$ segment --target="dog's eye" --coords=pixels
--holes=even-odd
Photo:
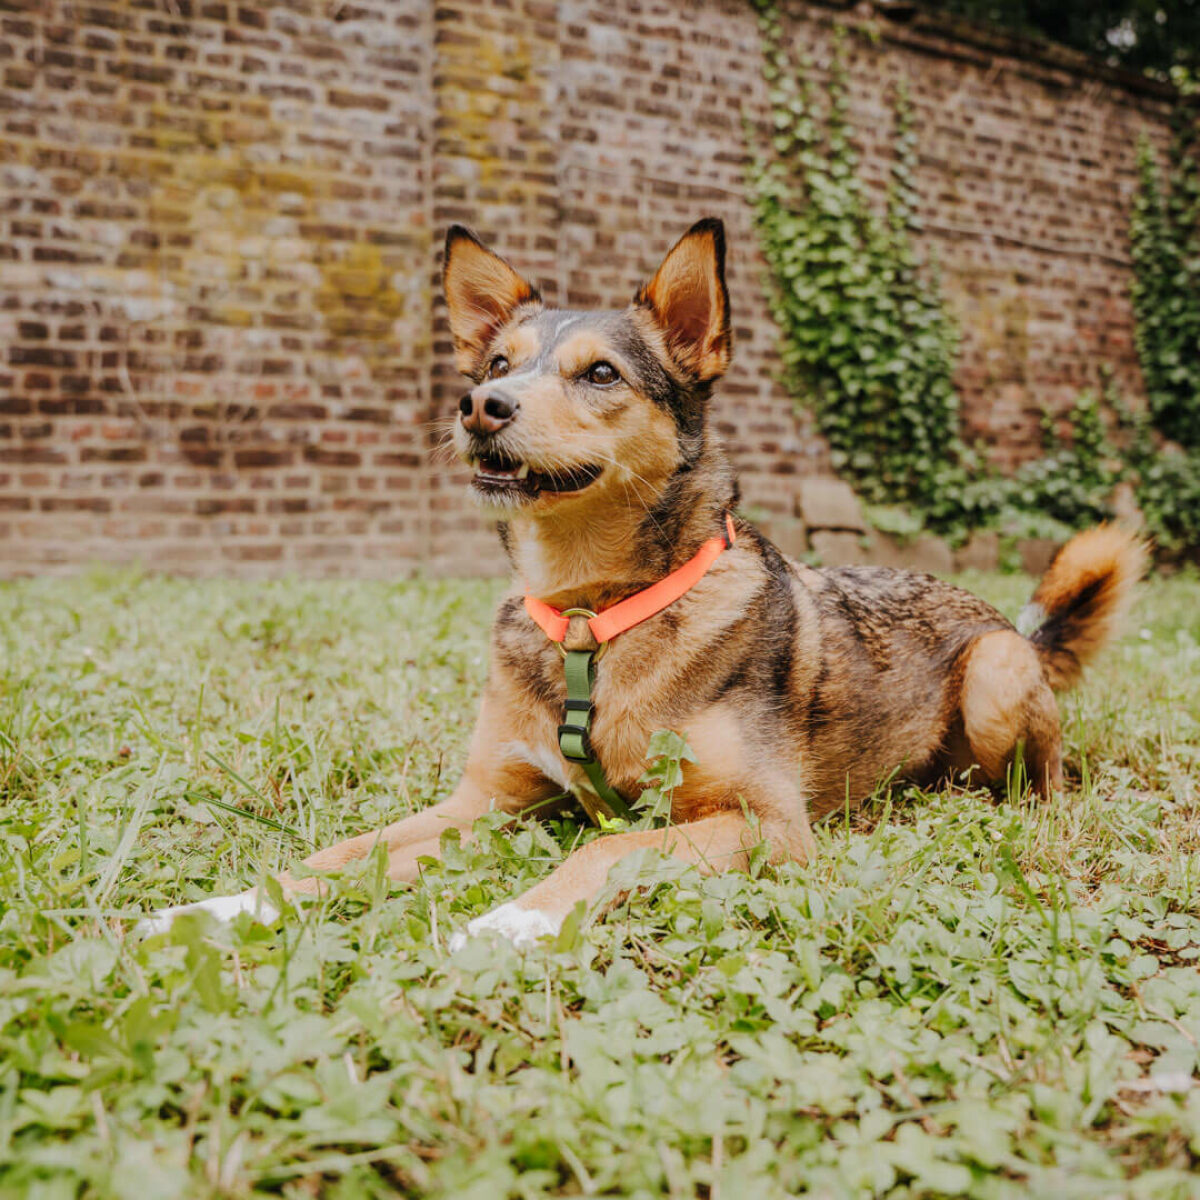
[[[588,382],[598,386],[610,386],[620,380],[619,372],[610,363],[602,361],[592,364],[584,373],[584,377]]]
[[[487,374],[487,378],[492,379],[498,378],[505,375],[509,372],[510,366],[508,359],[501,355],[493,359],[488,367]]]

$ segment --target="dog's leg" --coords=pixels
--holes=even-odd
[[[398,880],[415,879],[419,857],[437,854],[442,833],[449,829],[456,829],[469,838],[474,821],[492,808],[491,799],[465,781],[447,800],[379,830],[351,838],[315,853],[303,860],[303,865],[315,871],[336,870],[367,856],[381,843],[386,847],[389,858],[389,877]],[[163,933],[179,915],[206,912],[219,920],[231,921],[242,912],[249,912],[267,923],[279,915],[262,889],[256,887],[232,896],[222,896],[159,910],[138,924],[137,932],[143,934]],[[310,876],[295,878],[285,871],[277,877],[285,895],[292,899],[320,895],[324,885],[319,878]]]
[[[741,811],[730,810],[704,819],[662,829],[615,834],[592,841],[569,856],[551,875],[514,901],[502,905],[469,923],[466,934],[458,933],[450,940],[452,950],[463,944],[467,935],[493,930],[519,945],[528,945],[542,937],[556,934],[577,901],[592,902],[604,889],[610,869],[629,854],[648,848],[700,866],[704,874],[745,867],[751,850],[763,839],[760,830],[749,823]],[[772,838],[772,849],[803,859],[809,851],[813,839],[804,818],[804,828],[790,838]]]
[[[1020,745],[1031,786],[1043,797],[1062,786],[1062,759],[1060,725],[1057,703],[1045,677],[1035,648],[1023,636],[1008,630],[988,633],[978,638],[970,648],[963,678],[960,705],[970,761],[956,764],[962,768],[977,763],[990,784],[1002,784]]]
[[[561,790],[527,762],[511,759],[505,750],[507,726],[497,715],[497,705],[485,696],[463,778],[450,798],[381,829],[351,838],[310,855],[302,864],[315,871],[338,870],[369,855],[380,843],[388,850],[388,876],[397,882],[416,879],[420,858],[438,855],[441,834],[453,828],[469,839],[475,819],[495,809],[515,816],[522,808]],[[249,912],[268,922],[279,915],[261,888],[251,888],[244,892],[159,910],[138,924],[135,931],[143,935],[163,932],[181,913],[206,912],[220,920],[232,920],[240,913]],[[285,895],[297,898],[321,895],[324,885],[318,877],[295,878],[286,872],[277,877]]]

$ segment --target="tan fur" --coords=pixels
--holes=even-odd
[[[548,601],[570,589],[575,581],[586,584],[611,572],[619,588],[631,534],[655,495],[679,463],[673,421],[661,408],[639,401],[624,382],[608,392],[606,408],[598,412],[581,405],[569,389],[569,378],[596,361],[610,361],[624,373],[627,367],[619,348],[597,331],[583,331],[570,337],[554,352],[560,370],[521,384],[519,431],[509,438],[511,452],[540,470],[563,473],[595,461],[606,465],[605,475],[582,496],[544,496],[534,509],[553,513],[553,521],[539,522],[539,538],[531,539],[523,528],[514,530],[512,550],[518,574],[527,586]],[[506,278],[512,268],[499,259],[485,270],[478,257],[486,252],[473,241],[462,239],[463,252],[452,251],[447,264],[447,297],[459,368],[481,375],[483,345],[475,339],[474,308],[461,312],[465,282],[485,277],[488,269]],[[527,307],[515,309],[489,336],[488,359],[499,353],[510,359],[510,373],[520,373],[542,349],[536,331],[519,322]],[[532,285],[507,283],[509,298],[529,295]]]
[[[518,326],[507,331],[498,346],[498,351],[510,359],[513,370],[520,370],[523,365],[535,359],[540,349],[540,339],[535,329],[528,326]]]
[[[727,811],[689,824],[660,830],[651,830],[619,834],[590,843],[572,855],[551,875],[522,896],[516,903],[523,908],[537,910],[562,921],[580,899],[593,899],[604,890],[611,868],[627,856],[639,850],[651,849],[700,866],[702,873],[708,874],[745,866],[750,852],[761,839],[761,833],[737,811]]]
[[[646,506],[678,463],[671,417],[653,406],[631,403],[611,421],[581,410],[556,384],[530,391],[530,413],[545,417],[539,428],[521,436],[522,456],[540,465],[569,467],[594,458],[612,465],[610,472],[579,498],[550,497],[540,504],[553,510],[553,521],[541,521],[535,529],[523,525],[512,530],[512,550],[519,579],[538,596],[559,607],[570,607],[579,587],[609,577],[618,591],[628,569],[628,550],[634,529],[644,517]]]
[[[680,719],[688,710],[680,689],[709,644],[722,638],[739,620],[757,575],[752,563],[741,562],[736,548],[674,606],[688,630],[671,655],[661,654],[662,634],[651,627],[638,625],[613,642],[606,653],[594,693],[596,711],[591,737],[612,784],[634,795],[646,766],[645,753],[650,735],[657,729],[678,726],[705,750],[674,799],[681,819],[729,802],[742,788],[759,792],[748,784],[754,773],[747,761],[736,709],[722,704],[696,712],[684,723]],[[504,671],[494,675],[498,707],[513,707],[496,729],[512,727],[515,742],[556,746],[557,715],[524,705],[517,682]],[[557,652],[538,629],[505,630],[502,642],[493,645],[493,662],[504,649],[517,656],[543,662],[548,680],[562,676]],[[587,778],[581,768],[562,764],[577,785]],[[562,607],[570,606],[580,593],[567,590]],[[591,588],[590,596],[604,594]]]
[[[686,377],[686,371],[675,361],[670,352],[666,333],[651,309],[647,307],[640,307],[631,312],[631,318],[648,347],[652,349],[664,367],[677,381]]]
[[[561,372],[568,376],[574,375],[591,364],[600,361],[609,361],[626,373],[626,366],[619,352],[608,339],[597,333],[585,330],[568,338],[555,350],[555,358]]]
[[[1149,554],[1145,543],[1135,534],[1114,525],[1103,525],[1076,535],[1060,549],[1030,602],[1044,612],[1046,619],[1033,638],[1050,683],[1057,691],[1074,685],[1084,667],[1106,643],[1115,636],[1129,608],[1135,586],[1145,572]]]
[[[1020,749],[1032,784],[1044,795],[1061,784],[1061,760],[1058,711],[1035,650],[1026,639],[1013,631],[998,631],[980,636],[969,652],[962,683],[960,707],[970,759],[954,764],[960,768],[978,764],[987,780],[1001,780]]]

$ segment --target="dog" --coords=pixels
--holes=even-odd
[[[453,449],[472,468],[471,492],[497,524],[517,585],[499,607],[491,637],[489,675],[461,781],[448,798],[399,822],[316,853],[304,862],[314,873],[343,867],[384,844],[391,879],[412,881],[447,829],[469,837],[476,818],[495,809],[513,817],[567,790],[596,815],[638,792],[653,731],[676,730],[697,753],[673,795],[666,829],[627,829],[590,840],[527,893],[468,923],[469,935],[491,930],[523,945],[555,933],[576,904],[601,894],[612,866],[639,849],[655,849],[711,872],[745,865],[765,839],[774,858],[808,861],[816,850],[810,821],[871,794],[881,780],[898,777],[926,787],[953,776],[1001,786],[1019,760],[1041,797],[1062,786],[1061,723],[1054,692],[1074,685],[1084,665],[1113,635],[1145,567],[1147,550],[1135,535],[1104,524],[1077,536],[1058,552],[1032,598],[1021,633],[985,601],[934,577],[878,567],[816,569],[790,560],[737,513],[735,476],[709,422],[709,395],[730,364],[732,342],[723,225],[706,218],[687,231],[624,310],[589,312],[549,308],[533,285],[462,226],[448,230],[443,282],[457,368],[471,381],[454,419]],[[189,908],[228,918],[245,911],[274,915],[264,895],[250,892],[162,911],[146,924],[152,933]],[[278,878],[289,897],[320,892],[318,876]]]

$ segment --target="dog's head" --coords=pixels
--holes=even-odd
[[[535,516],[593,502],[614,491],[637,495],[643,503],[682,467],[695,461],[703,450],[707,398],[713,382],[728,368],[731,352],[729,301],[724,275],[724,236],[722,222],[707,218],[695,224],[669,252],[655,274],[624,310],[587,312],[547,309],[535,288],[461,225],[448,230],[445,255],[444,282],[457,368],[475,384],[461,399],[453,433],[456,452],[475,469],[471,489],[479,500],[508,518],[522,511]]]

